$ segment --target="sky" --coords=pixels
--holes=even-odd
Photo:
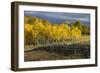
[[[32,16],[40,18],[45,19],[51,22],[51,23],[55,23],[59,24],[67,21],[67,22],[72,23],[78,20],[80,20],[83,24],[88,25],[90,25],[90,14],[84,13],[75,13],[61,12],[49,12],[45,11],[47,12],[43,11],[24,11],[24,15],[27,16]]]

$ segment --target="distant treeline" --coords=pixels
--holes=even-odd
[[[78,39],[82,37],[82,35],[86,35],[88,34],[89,36],[90,32],[90,27],[87,26],[81,23],[80,20],[77,21],[71,24],[67,23],[68,22],[63,22],[60,24],[54,24],[50,22],[47,20],[31,16],[24,16],[24,39],[25,45],[35,45],[44,44],[57,43],[61,43],[65,42],[69,40]]]

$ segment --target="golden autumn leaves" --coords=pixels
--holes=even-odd
[[[25,44],[28,45],[32,45],[30,44],[35,45],[41,44],[56,43],[60,43],[67,42],[67,40],[78,39],[80,38],[82,34],[80,29],[77,27],[70,28],[72,27],[70,26],[69,25],[64,23],[60,24],[48,24],[44,25],[42,22],[38,22],[34,24],[24,24],[24,32]]]

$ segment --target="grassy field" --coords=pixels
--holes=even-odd
[[[50,44],[40,45],[32,46],[34,45],[27,46],[29,45],[25,46],[25,50],[24,53],[25,51],[24,55],[25,61],[35,61],[50,60],[56,60],[71,59],[85,59],[90,58],[90,37],[89,35],[85,35],[80,38],[81,39],[75,40],[76,39],[69,41],[68,41],[61,43],[56,43]]]
[[[35,45],[25,45],[24,49],[25,47],[25,50],[29,50],[40,47],[51,45],[62,44],[90,44],[90,36],[89,35],[85,35],[83,36],[77,40],[75,40],[75,39],[64,42],[60,43],[47,44],[43,44]]]

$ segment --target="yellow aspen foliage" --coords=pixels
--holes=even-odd
[[[25,30],[29,32],[33,29],[33,25],[27,24],[25,24],[24,27]]]
[[[32,31],[32,35],[35,40],[38,34],[38,31],[37,31],[33,29]]]
[[[74,27],[71,32],[72,32],[72,37],[76,38],[80,38],[82,34],[81,35],[81,31],[78,27]]]
[[[71,31],[70,27],[66,24],[61,24],[60,26],[62,29],[62,35],[61,35],[64,40],[66,40],[70,38],[71,34],[71,32],[69,31]]]
[[[38,18],[35,19],[35,18],[32,20],[32,24],[31,21],[27,21],[27,22],[30,22],[31,24],[27,23],[24,24],[24,38],[25,38],[25,42],[26,42],[26,44],[33,44],[33,45],[37,45],[37,44],[46,44],[46,43],[66,43],[68,40],[72,40],[74,38],[77,39],[80,38],[82,34],[81,30],[78,27],[74,27],[73,28],[66,23],[62,23],[62,24],[53,24],[46,20],[38,19]]]

